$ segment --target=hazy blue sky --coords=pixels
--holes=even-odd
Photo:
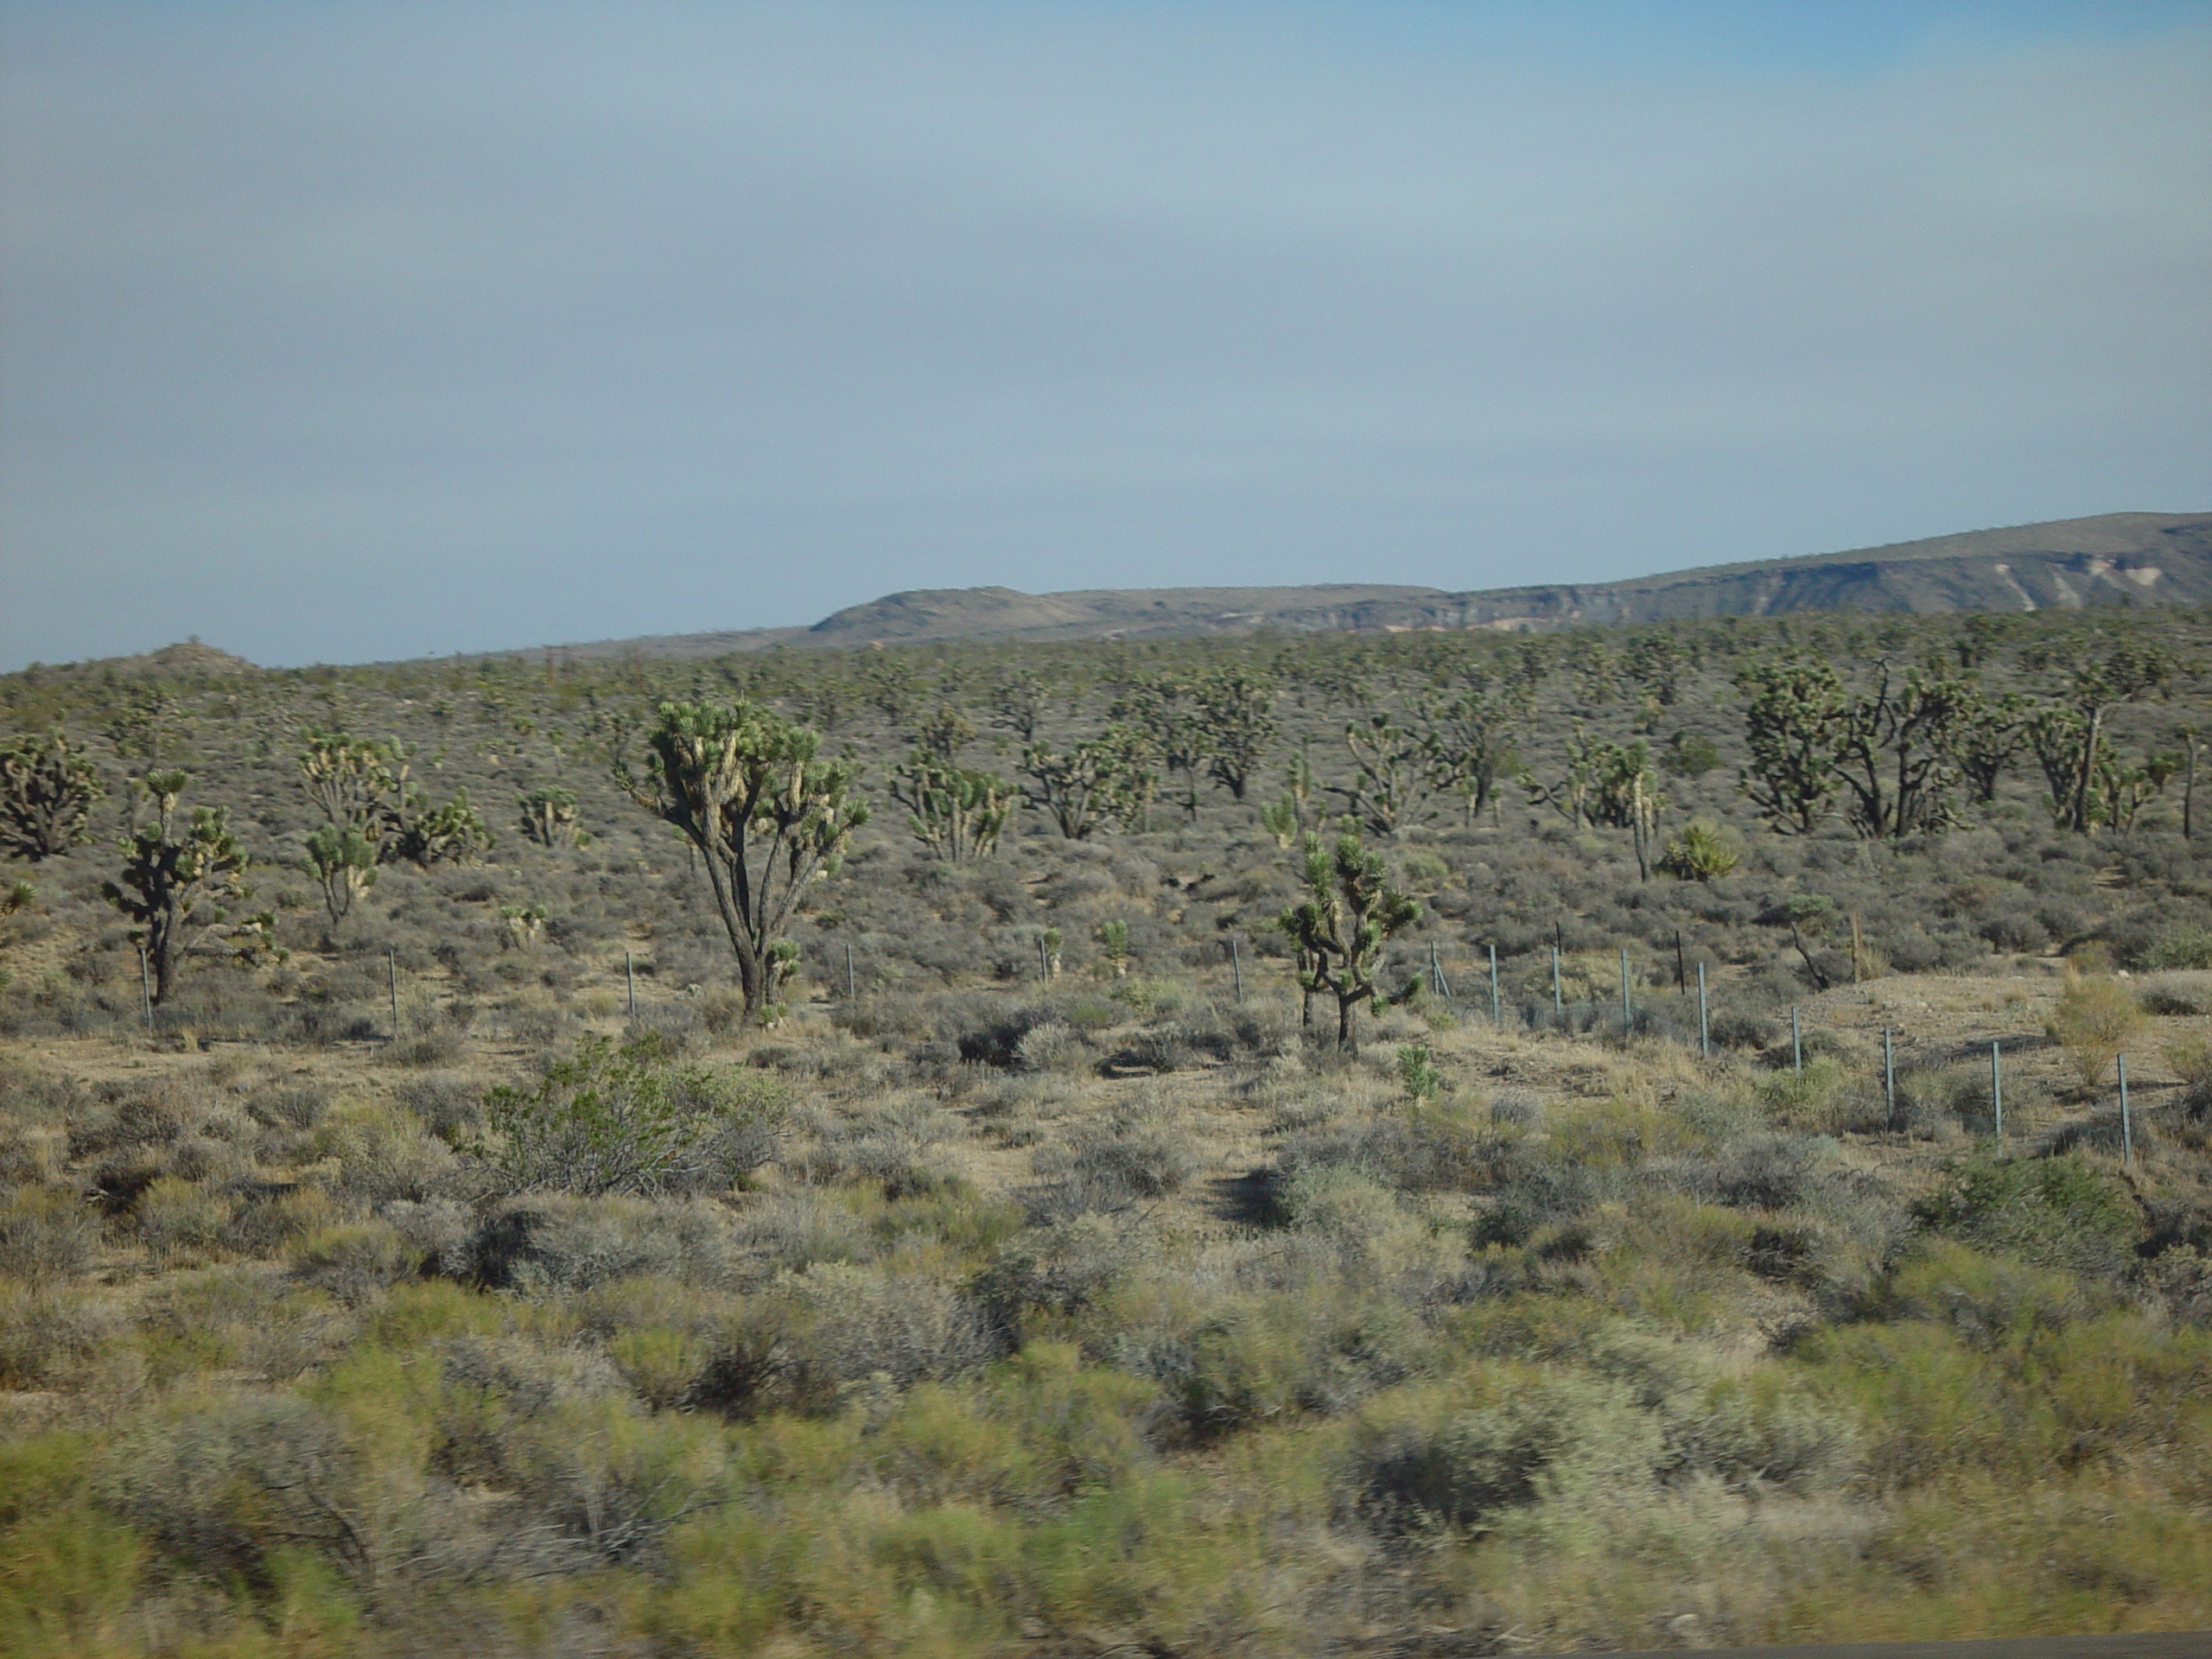
[[[192,632],[268,664],[341,660],[798,621],[898,588],[1003,583],[1021,588],[1388,579],[1465,588],[1817,551],[2106,510],[2212,507],[2212,6],[2156,3],[1257,3],[276,4],[8,3],[0,10],[0,668],[148,648]]]

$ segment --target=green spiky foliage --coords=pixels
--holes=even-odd
[[[1260,823],[1274,838],[1279,849],[1288,849],[1302,831],[1297,803],[1287,793],[1275,802],[1263,806],[1259,810]]]
[[[853,831],[868,819],[868,805],[851,793],[858,767],[850,759],[821,759],[819,735],[747,699],[727,703],[662,702],[647,741],[647,771],[642,778],[620,766],[615,779],[634,799],[683,834],[701,855],[737,964],[747,1023],[766,1014],[794,958],[779,946],[784,928],[807,885],[834,868]]]
[[[1382,1007],[1376,978],[1387,940],[1416,921],[1421,911],[1417,901],[1389,884],[1380,855],[1365,849],[1358,835],[1347,832],[1329,848],[1317,834],[1304,837],[1301,868],[1305,899],[1280,913],[1278,925],[1297,951],[1300,988],[1309,995],[1327,992],[1338,1005],[1337,1045],[1356,1052],[1355,1011],[1362,1001]]]
[[[2061,701],[2037,711],[2027,722],[2028,740],[2049,782],[2054,825],[2085,834],[2098,823],[2099,779],[2106,720],[2113,708],[2166,693],[2176,671],[2172,658],[2155,644],[2093,638],[2056,645],[2025,659],[2031,667],[2068,665],[2066,694]]]
[[[334,926],[343,921],[356,898],[373,886],[377,878],[378,849],[374,842],[355,826],[326,823],[311,833],[306,840],[302,867],[319,882]]]
[[[493,839],[462,789],[443,805],[433,806],[424,791],[409,781],[410,753],[398,743],[355,739],[344,733],[310,731],[297,764],[303,788],[333,827],[358,833],[373,848],[378,863],[409,861],[426,869],[440,862],[471,862],[493,844]]]
[[[1838,726],[1843,715],[1844,692],[1834,670],[1823,662],[1805,656],[1762,659],[1747,666],[1735,677],[1734,684],[1748,698],[1745,730],[1751,760],[1740,774],[1741,785],[1760,815],[1782,833],[1809,834],[1827,814],[1839,788]]]
[[[556,785],[543,785],[531,791],[519,804],[518,824],[525,838],[549,849],[566,842],[574,842],[576,835],[576,798],[573,791]]]
[[[1363,722],[1348,722],[1344,737],[1357,775],[1354,784],[1324,787],[1344,798],[1346,812],[1367,832],[1380,836],[1392,835],[1414,816],[1430,791],[1428,751],[1423,735],[1395,723],[1387,713],[1376,712]]]
[[[96,766],[64,734],[56,731],[42,735],[24,734],[0,742],[0,849],[34,861],[58,855],[89,838],[91,810],[103,792]]]
[[[1993,802],[2003,775],[2029,744],[2027,700],[2015,692],[1998,697],[1978,696],[1951,732],[1950,752],[1974,804],[1986,807]]]
[[[378,843],[380,856],[387,862],[404,858],[425,870],[441,862],[472,864],[495,844],[495,839],[472,804],[465,789],[457,789],[449,801],[433,808],[420,789],[404,785],[399,803],[384,817],[385,833]]]
[[[181,770],[150,772],[140,783],[156,809],[152,823],[141,825],[118,843],[125,859],[119,880],[104,884],[103,896],[134,925],[133,938],[145,950],[152,977],[152,1001],[165,1001],[188,954],[219,939],[242,956],[252,957],[271,947],[274,919],[267,912],[234,923],[230,907],[251,897],[244,877],[249,860],[229,826],[227,809],[194,808],[188,821],[178,817],[179,800],[189,778]]]
[[[1193,823],[1198,814],[1197,785],[1201,771],[1207,766],[1214,750],[1213,740],[1196,683],[1185,677],[1163,673],[1134,679],[1109,706],[1108,717],[1141,733],[1171,780],[1179,776],[1184,783],[1181,804]]]
[[[380,839],[384,820],[393,798],[399,793],[404,769],[398,753],[391,744],[353,738],[344,732],[308,730],[297,763],[302,787],[329,823],[355,830],[372,842]]]
[[[1531,712],[1531,701],[1523,689],[1506,683],[1497,686],[1478,685],[1428,705],[1424,710],[1423,748],[1432,785],[1460,795],[1470,825],[1492,801],[1500,774],[1510,774],[1516,766],[1515,731]]]
[[[1871,691],[1847,699],[1837,726],[1838,772],[1847,796],[1846,817],[1867,838],[1896,840],[1952,827],[1961,822],[1952,793],[1962,776],[1955,754],[1983,701],[1974,683],[1936,664],[1907,669],[1900,678],[1884,659]]]
[[[1065,839],[1085,840],[1103,825],[1141,826],[1158,784],[1154,752],[1141,733],[1119,723],[1062,754],[1041,744],[1024,749],[1021,771],[1032,782],[1023,793],[1027,804],[1047,812]]]
[[[1202,721],[1211,745],[1205,761],[1208,774],[1238,802],[1245,801],[1250,782],[1278,741],[1281,729],[1272,712],[1275,690],[1274,680],[1248,670],[1231,670],[1204,676],[1197,682],[1195,690]]]
[[[1733,873],[1740,863],[1740,856],[1715,828],[1694,819],[1670,839],[1656,865],[1664,873],[1680,880],[1708,883]]]
[[[1658,787],[1658,774],[1647,745],[1640,739],[1628,745],[1597,744],[1587,747],[1592,785],[1590,798],[1590,814],[1596,823],[1628,830],[1642,880],[1649,880],[1651,846],[1665,803]]]
[[[1016,797],[1012,784],[988,772],[965,770],[918,747],[906,764],[895,770],[890,790],[893,800],[908,809],[910,830],[935,856],[956,864],[974,862],[993,851],[1008,819]]]
[[[949,767],[956,764],[961,749],[976,737],[976,728],[960,709],[948,703],[940,706],[937,712],[921,721],[914,733],[915,748],[931,760]]]

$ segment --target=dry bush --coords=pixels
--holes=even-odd
[[[2194,1017],[2212,1014],[2212,971],[2177,971],[2157,975],[2138,983],[2137,991],[2143,1007],[2150,1014],[2168,1016]]]
[[[100,1217],[80,1193],[62,1190],[18,1185],[0,1205],[0,1277],[17,1281],[35,1292],[72,1281],[90,1269],[99,1244]]]
[[[321,1230],[305,1240],[295,1255],[293,1274],[299,1282],[327,1293],[347,1306],[358,1306],[373,1300],[391,1285],[418,1274],[425,1263],[425,1253],[388,1222],[374,1221]]]
[[[0,1282],[0,1388],[24,1390],[49,1388],[73,1378],[114,1329],[114,1319],[87,1304],[82,1297],[34,1288],[27,1285]]]
[[[139,1192],[130,1211],[130,1230],[156,1258],[168,1259],[191,1256],[221,1247],[238,1207],[238,1200],[229,1192],[175,1176],[163,1175],[154,1179]]]
[[[1200,1164],[1188,1130],[1163,1107],[1118,1113],[1106,1122],[1084,1126],[1066,1141],[1038,1154],[1033,1166],[1045,1183],[1029,1200],[1033,1217],[1045,1221],[1064,1221],[1087,1212],[1121,1211],[1176,1192],[1187,1183]]]
[[[965,1374],[1002,1352],[1001,1339],[983,1308],[953,1289],[930,1279],[853,1263],[819,1262],[800,1272],[786,1272],[745,1306],[721,1337],[689,1395],[691,1405],[741,1417],[779,1408],[818,1414],[836,1409],[846,1390],[880,1374],[893,1389]]]
[[[552,1290],[582,1290],[621,1280],[656,1274],[702,1284],[722,1282],[733,1269],[733,1243],[728,1222],[720,1211],[704,1202],[613,1197],[592,1198],[548,1195],[504,1204],[484,1217],[466,1242],[438,1250],[437,1271],[488,1288],[542,1294]]]
[[[350,1573],[365,1573],[372,1566],[354,1522],[358,1468],[338,1425],[307,1402],[287,1395],[240,1395],[213,1407],[143,1425],[115,1447],[102,1480],[105,1500],[149,1535],[162,1551],[219,1581],[233,1579],[267,1587],[276,1554],[308,1548]]]
[[[2063,1046],[2083,1090],[2094,1089],[2110,1072],[2115,1057],[2143,1025],[2143,1009],[2131,990],[2113,979],[2069,974],[2047,1027],[2048,1034]]]

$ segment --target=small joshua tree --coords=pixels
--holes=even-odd
[[[574,842],[576,832],[576,798],[572,791],[556,785],[543,785],[531,791],[520,803],[518,824],[526,838],[550,849],[565,841]]]
[[[906,764],[895,771],[890,791],[894,800],[909,810],[909,827],[936,857],[957,864],[973,862],[990,854],[1003,831],[1016,796],[1013,786],[1006,780],[990,772],[963,769],[918,747]]]
[[[432,809],[422,790],[404,785],[399,804],[385,816],[385,836],[378,846],[386,862],[404,858],[424,869],[441,862],[471,863],[496,843],[479,813],[474,809],[465,789],[459,789],[447,804]]]
[[[1739,855],[1714,827],[1694,819],[1669,840],[1656,865],[1662,871],[1679,880],[1708,882],[1732,874],[1740,864]]]
[[[298,763],[302,788],[329,823],[355,829],[372,842],[380,837],[390,801],[400,790],[399,761],[392,745],[354,739],[342,732],[309,731]]]
[[[1280,914],[1278,924],[1299,953],[1300,988],[1309,995],[1326,990],[1338,1003],[1338,1046],[1356,1052],[1354,1012],[1361,1001],[1382,1005],[1376,981],[1385,943],[1419,918],[1419,902],[1389,884],[1381,856],[1365,849],[1357,834],[1344,833],[1330,849],[1318,835],[1309,834],[1304,839],[1302,872],[1306,899]]]
[[[747,699],[727,704],[663,702],[648,740],[647,774],[641,779],[618,764],[615,779],[634,799],[680,831],[699,852],[737,963],[747,1023],[760,1020],[797,955],[780,937],[800,897],[816,877],[833,871],[853,831],[868,820],[867,804],[849,795],[858,766],[850,760],[819,758],[819,735]]]
[[[227,906],[251,897],[243,877],[249,860],[228,826],[226,809],[194,808],[188,822],[180,823],[176,810],[188,775],[175,770],[149,773],[142,785],[156,807],[153,823],[141,825],[119,843],[126,858],[119,880],[104,884],[103,895],[137,926],[133,938],[145,949],[153,979],[152,1000],[158,1004],[167,1000],[185,957],[212,939],[227,939],[244,956],[269,948],[274,920],[267,912],[232,924]]]
[[[308,836],[302,867],[316,879],[323,892],[334,927],[344,919],[355,899],[374,885],[377,876],[377,848],[357,827],[326,823]]]
[[[425,869],[441,861],[467,862],[492,846],[493,839],[461,789],[443,806],[432,807],[424,791],[409,782],[410,756],[399,744],[353,738],[342,732],[309,732],[298,764],[303,789],[332,826],[357,832],[372,846],[378,864],[405,859]]]
[[[54,855],[89,838],[91,809],[102,792],[97,771],[90,760],[58,731],[42,737],[26,734],[0,743],[0,849],[33,861]]]

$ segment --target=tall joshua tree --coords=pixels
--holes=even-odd
[[[834,869],[853,831],[868,819],[867,803],[849,795],[858,766],[851,760],[819,758],[820,736],[747,699],[727,703],[662,702],[647,742],[646,773],[642,779],[618,762],[615,780],[639,804],[678,830],[700,853],[737,963],[747,1022],[759,1020],[797,955],[781,935],[808,884]]]
[[[1280,915],[1277,923],[1298,951],[1300,988],[1309,995],[1325,990],[1335,997],[1338,1007],[1338,1046],[1356,1052],[1354,1014],[1361,1001],[1381,1006],[1376,979],[1386,942],[1420,917],[1419,903],[1389,884],[1380,855],[1365,850],[1357,834],[1345,833],[1330,848],[1314,833],[1304,836],[1302,873],[1306,899]]]
[[[166,1001],[186,955],[212,939],[227,939],[245,955],[268,946],[274,920],[266,913],[232,924],[228,906],[251,896],[244,879],[248,857],[228,827],[226,809],[194,808],[188,821],[179,821],[178,804],[188,775],[175,770],[149,773],[142,782],[156,809],[153,823],[140,825],[120,844],[126,858],[119,880],[104,884],[103,895],[133,923],[153,975],[152,1001]]]

